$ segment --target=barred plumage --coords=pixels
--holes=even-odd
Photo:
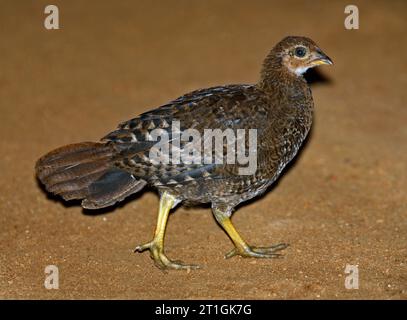
[[[60,148],[42,157],[36,165],[37,175],[49,191],[60,195],[65,199],[81,199],[84,207],[94,209],[111,205],[140,190],[148,184],[158,189],[161,195],[159,221],[166,221],[169,210],[179,202],[198,203],[210,202],[216,219],[228,233],[236,247],[228,256],[276,257],[276,251],[286,248],[284,244],[268,248],[252,248],[244,242],[230,223],[229,218],[235,206],[264,192],[278,177],[288,162],[296,155],[310,128],[312,120],[313,103],[310,89],[302,75],[308,68],[323,64],[332,64],[331,60],[322,52],[312,40],[302,37],[287,37],[277,44],[264,61],[260,81],[253,85],[227,85],[198,90],[182,96],[167,104],[120,124],[117,129],[104,137],[100,143],[83,143]],[[240,130],[256,129],[257,146],[256,153],[257,168],[250,174],[240,175],[241,163],[194,163],[202,146],[181,138],[180,133],[190,128],[205,140],[206,129],[231,130],[234,134]],[[188,266],[170,261],[163,253],[163,237],[165,224],[159,223],[154,241],[138,247],[139,252],[148,248],[157,265],[163,268],[183,268]],[[190,155],[190,162],[177,163],[173,161],[157,163],[151,157],[152,148],[157,144],[156,138],[157,128],[168,137],[170,156],[179,151],[183,155]],[[237,143],[223,138],[220,150],[212,149],[208,157],[227,157],[226,151]],[[245,136],[239,138],[247,151],[248,142]],[[175,122],[179,126],[174,129]]]

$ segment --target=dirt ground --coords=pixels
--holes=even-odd
[[[60,30],[45,30],[43,25],[45,1],[4,1],[0,2],[0,102],[1,119],[0,243],[0,298],[59,299],[71,298],[178,299],[407,299],[407,181],[406,177],[407,149],[407,69],[405,32],[407,28],[407,1],[354,1],[360,11],[360,30],[346,30],[344,9],[349,1],[296,2],[286,1],[52,1],[60,10]],[[295,163],[266,195],[239,208],[232,219],[239,231],[251,244],[264,245],[280,242],[291,243],[282,260],[223,259],[224,255],[233,245],[213,219],[210,208],[178,208],[170,218],[166,241],[168,257],[202,265],[202,270],[188,272],[176,271],[165,273],[154,267],[148,253],[133,254],[135,246],[150,239],[155,224],[158,198],[151,190],[115,208],[99,212],[83,211],[80,206],[67,204],[46,195],[35,180],[33,167],[37,158],[56,147],[73,142],[98,140],[119,123],[194,89],[223,84],[256,82],[262,60],[275,43],[287,35],[305,35],[313,38],[335,62],[334,67],[321,67],[312,84],[315,107],[315,120],[311,136]],[[44,289],[44,267],[55,264],[59,269],[59,290]],[[345,289],[345,265],[359,265],[359,289]]]

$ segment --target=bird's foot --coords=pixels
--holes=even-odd
[[[289,245],[285,243],[281,243],[279,244],[273,245],[269,247],[254,247],[250,246],[242,247],[236,247],[227,253],[225,256],[226,259],[230,258],[234,256],[239,255],[243,257],[264,258],[281,258],[283,255],[275,252],[281,251],[289,246]]]
[[[170,270],[168,269],[183,270],[198,269],[201,267],[197,265],[186,264],[181,261],[172,261],[164,254],[163,245],[153,240],[149,242],[136,247],[135,252],[142,252],[146,250],[150,250],[150,255],[154,262],[157,267],[162,270]]]

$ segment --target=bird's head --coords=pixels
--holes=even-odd
[[[280,41],[272,50],[267,58],[266,58],[264,67],[271,69],[285,69],[294,74],[300,76],[310,68],[321,65],[332,65],[333,63],[331,59],[317,46],[315,42],[308,38],[297,36],[289,36]]]

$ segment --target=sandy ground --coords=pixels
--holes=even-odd
[[[1,133],[0,230],[0,298],[110,298],[155,299],[164,298],[337,299],[407,299],[407,203],[406,199],[407,77],[406,53],[407,5],[405,1],[357,2],[360,12],[360,29],[351,31],[344,29],[344,8],[348,1],[312,3],[259,1],[130,1],[53,1],[60,9],[61,30],[47,31],[43,26],[45,1],[0,1],[0,89]],[[169,221],[166,250],[170,257],[203,265],[199,271],[164,273],[153,266],[148,254],[133,254],[136,245],[150,239],[155,223],[158,198],[152,190],[118,207],[100,212],[84,212],[79,206],[66,204],[45,194],[35,180],[33,167],[37,158],[55,147],[74,142],[97,140],[123,121],[193,89],[226,83],[252,83],[256,81],[262,59],[277,41],[289,34],[310,36],[334,59],[335,66],[320,68],[321,78],[312,85],[316,111],[312,135],[296,162],[266,195],[241,207],[234,215],[234,223],[251,244],[264,245],[285,241],[292,245],[285,251],[285,258],[277,260],[223,259],[232,244],[215,222],[208,208],[178,208]],[[346,264],[359,266],[359,290],[349,290],[344,287]],[[59,266],[59,290],[44,289],[46,265]]]

